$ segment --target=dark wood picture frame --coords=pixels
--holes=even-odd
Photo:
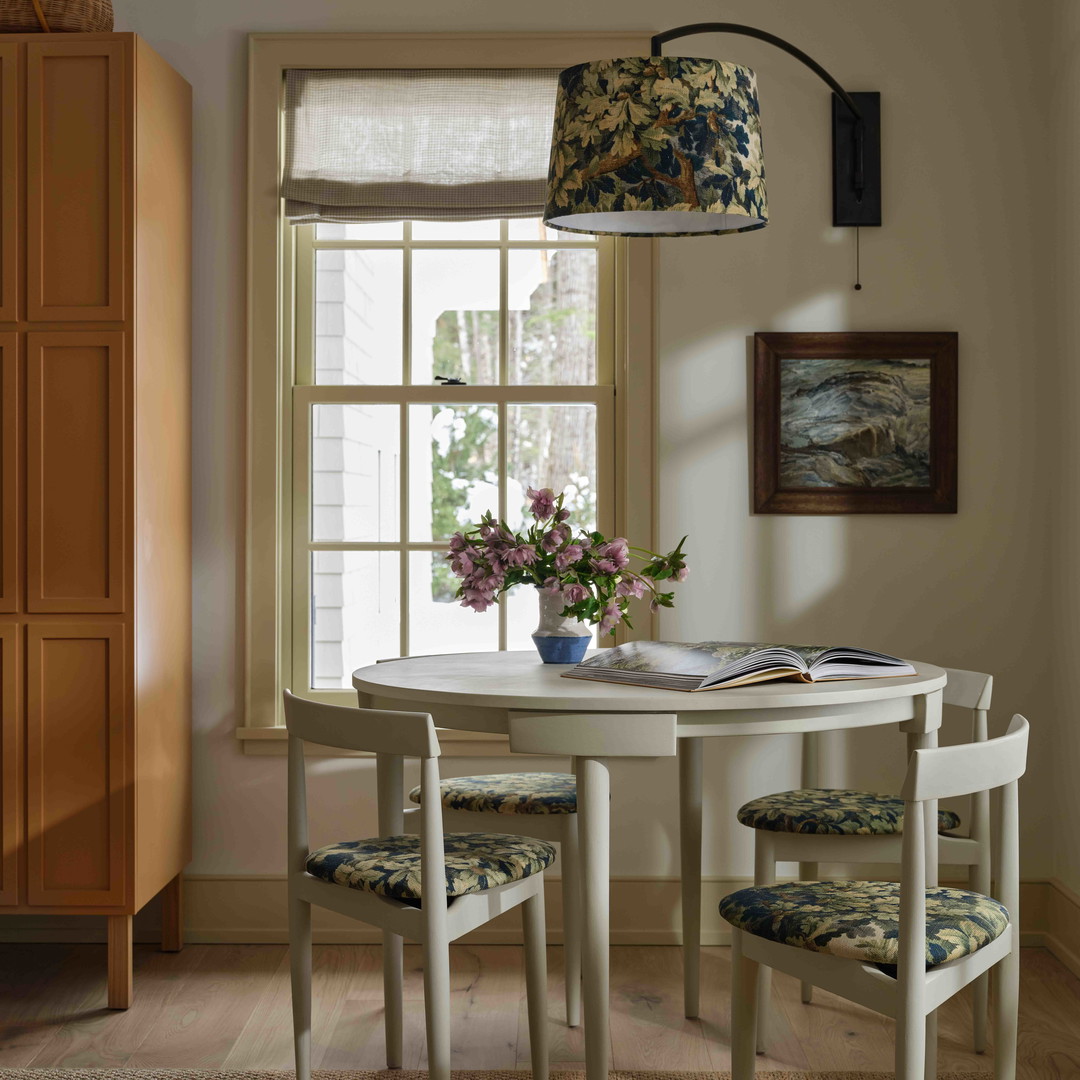
[[[957,357],[958,335],[954,332],[845,332],[837,333],[755,333],[754,386],[754,510],[758,514],[956,513],[957,507]],[[923,487],[782,487],[780,483],[781,447],[781,364],[784,359],[873,360],[928,359],[930,363],[930,485]]]

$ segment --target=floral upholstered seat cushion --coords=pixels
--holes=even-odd
[[[537,772],[479,775],[442,780],[440,787],[443,807],[448,809],[506,814],[571,814],[577,812],[576,781],[572,774]],[[408,795],[413,802],[420,803],[420,787],[415,787]]]
[[[802,789],[767,795],[750,801],[741,807],[737,814],[738,820],[751,828],[779,832],[819,834],[896,834],[902,832],[905,801],[898,797],[858,791],[835,789]],[[938,827],[941,832],[954,830],[960,826],[960,816],[949,810],[938,810]]]
[[[397,836],[340,842],[324,846],[310,853],[306,863],[307,872],[328,882],[405,901],[416,901],[422,898],[420,836]],[[449,898],[484,891],[540,873],[554,861],[557,851],[549,844],[532,838],[490,833],[455,833],[444,836],[446,893]]]
[[[899,908],[900,888],[898,883],[858,881],[801,882],[743,889],[720,901],[720,915],[732,925],[756,936],[805,949],[881,965],[895,965],[898,961]],[[999,937],[1009,924],[1009,912],[994,899],[974,892],[941,888],[927,889],[926,966],[930,967],[973,953]]]

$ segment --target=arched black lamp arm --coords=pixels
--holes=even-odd
[[[861,203],[865,186],[864,145],[864,115],[851,96],[830,73],[806,53],[778,36],[756,28],[740,24],[707,22],[684,25],[655,35],[651,39],[651,56],[661,56],[663,46],[666,42],[691,35],[705,33],[731,33],[761,40],[778,48],[799,60],[827,84],[850,111],[854,119],[852,135],[853,139],[853,169],[852,184],[856,200]]]
[[[857,120],[863,120],[862,113],[848,92],[816,61],[800,49],[774,34],[752,27],[740,24],[707,22],[684,25],[658,34],[651,38],[651,56],[661,56],[664,43],[683,37],[703,33],[730,33],[755,38],[766,42],[790,54],[810,69],[830,87],[845,104]]]

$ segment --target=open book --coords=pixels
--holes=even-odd
[[[853,647],[830,647],[711,641],[694,643],[639,641],[604,650],[563,673],[564,677],[587,679],[686,691],[711,690],[771,680],[794,679],[806,682],[908,676],[918,674],[910,664],[890,655]]]

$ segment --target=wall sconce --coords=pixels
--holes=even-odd
[[[596,61],[569,68],[560,73],[544,221],[555,229],[594,234],[636,236],[680,236],[752,231],[766,226],[768,218],[756,77],[750,68],[712,59],[661,56],[663,43],[693,34],[728,32],[756,38],[784,50],[815,72],[832,90],[833,172],[833,225],[840,226],[881,225],[880,94],[847,92],[823,67],[795,46],[765,31],[730,23],[697,23],[676,28],[652,37],[651,56]]]

